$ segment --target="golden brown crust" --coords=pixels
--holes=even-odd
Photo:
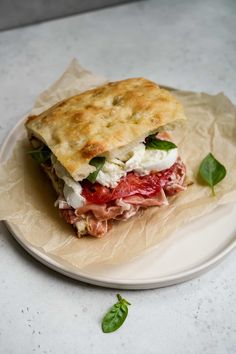
[[[57,104],[41,114],[37,116],[32,116],[27,119],[26,126],[29,132],[34,135],[48,145],[61,163],[76,180],[86,177],[94,168],[89,165],[89,161],[94,157],[124,146],[135,140],[141,140],[146,136],[159,128],[178,119],[185,119],[185,117],[182,105],[173,97],[169,91],[162,89],[156,84],[143,78],[134,78],[116,82],[112,82],[70,98]]]

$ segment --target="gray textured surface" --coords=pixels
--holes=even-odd
[[[130,2],[133,0],[46,0],[0,0],[0,30],[8,29],[29,24],[40,22],[51,19],[62,17],[79,13],[93,10],[124,3],[126,2]]]
[[[176,3],[169,1],[151,1],[131,4],[6,32],[0,34],[0,107],[1,111],[0,126],[0,137],[1,141],[32,104],[35,96],[52,82],[65,68],[73,56],[77,57],[83,65],[112,79],[116,79],[139,75],[146,76],[161,83],[181,88],[214,93],[224,91],[235,103],[236,81],[235,60],[236,56],[235,35],[235,23],[236,1],[209,0],[194,2],[182,0]],[[0,352],[5,354],[46,353],[108,353],[213,354],[234,354],[236,350],[236,300],[235,251],[218,266],[200,278],[178,286],[150,291],[121,291],[122,295],[131,301],[130,313],[126,323],[118,332],[105,336],[100,329],[100,320],[107,308],[114,302],[116,291],[87,286],[58,275],[36,262],[21,249],[4,227],[0,225],[0,255],[1,259],[0,276],[1,291],[0,300]]]

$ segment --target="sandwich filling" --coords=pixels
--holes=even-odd
[[[58,194],[58,198],[55,204],[59,209],[61,216],[76,229],[78,236],[89,234],[96,237],[101,237],[111,228],[111,220],[126,220],[136,214],[140,208],[145,208],[151,206],[157,206],[168,205],[168,196],[172,196],[186,188],[184,184],[185,180],[186,169],[184,164],[179,156],[177,146],[171,140],[167,131],[148,136],[144,141],[138,143],[129,150],[118,154],[98,156],[92,159],[89,163],[97,169],[81,181],[75,181],[50,150],[38,140],[32,136],[32,145],[38,149],[31,151],[32,156],[38,160],[50,178]]]

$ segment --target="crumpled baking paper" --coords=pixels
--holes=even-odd
[[[54,206],[56,195],[47,178],[36,163],[30,157],[27,153],[29,146],[25,132],[20,140],[11,142],[14,147],[12,155],[8,161],[0,164],[0,220],[6,220],[23,244],[46,255],[67,267],[76,267],[80,269],[93,264],[118,264],[133,259],[152,247],[183,225],[211,211],[219,205],[236,201],[236,108],[223,93],[212,96],[205,93],[198,93],[173,90],[173,94],[183,103],[188,122],[180,125],[178,123],[172,133],[173,140],[178,146],[180,155],[186,164],[189,178],[194,182],[187,190],[170,199],[170,206],[153,207],[143,211],[138,215],[127,221],[118,221],[114,223],[113,228],[104,238],[100,239],[89,237],[78,239],[75,235],[72,227],[59,217],[58,210]],[[101,84],[107,80],[81,68],[75,58],[60,79],[38,97],[30,114],[39,114],[57,102],[78,93]],[[227,169],[227,177],[215,187],[217,197],[212,197],[210,188],[198,181],[198,170],[200,162],[211,151],[216,158],[224,164]]]

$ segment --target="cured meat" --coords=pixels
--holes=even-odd
[[[135,195],[130,197],[124,198],[124,202],[133,205],[138,205],[141,207],[146,208],[144,207],[157,206],[167,205],[169,204],[164,191],[162,188],[161,191],[154,197],[150,198],[146,198],[140,195]]]
[[[67,223],[72,224],[76,223],[79,219],[79,217],[75,214],[75,210],[73,209],[59,209],[59,214],[65,219]]]
[[[113,219],[118,215],[122,214],[123,213],[123,209],[122,206],[105,204],[99,204],[101,205],[93,204],[87,204],[82,207],[75,210],[75,213],[77,216],[85,214],[90,211],[91,212],[92,212],[95,217],[99,220],[99,219],[102,220]]]
[[[99,220],[95,218],[92,214],[89,214],[87,218],[87,228],[88,232],[91,236],[98,237],[98,238],[103,236],[108,230],[108,220]]]
[[[93,184],[87,181],[82,183],[83,188],[82,193],[88,203],[77,209],[73,209],[65,200],[61,195],[55,203],[59,206],[60,214],[68,223],[73,224],[80,234],[78,227],[75,226],[82,221],[85,225],[85,229],[82,234],[89,234],[95,237],[101,237],[110,229],[112,220],[126,220],[135,215],[140,208],[145,208],[153,206],[157,206],[168,205],[168,201],[167,196],[171,196],[187,188],[184,185],[186,170],[185,166],[179,158],[171,168],[160,172],[152,172],[148,175],[144,176],[140,176],[132,172],[125,177],[121,179],[120,183],[113,189],[105,187],[97,183]]]

